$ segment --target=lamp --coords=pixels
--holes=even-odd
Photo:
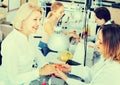
[[[55,27],[54,35],[53,33],[51,36],[48,40],[48,47],[52,50],[57,51],[61,52],[59,51],[67,50],[69,46],[69,37],[66,35],[62,33],[62,28],[60,26],[56,26],[58,27]]]

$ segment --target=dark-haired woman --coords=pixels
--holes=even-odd
[[[105,7],[99,7],[95,9],[94,12],[95,16],[95,20],[98,26],[96,30],[96,34],[100,29],[99,27],[103,25],[114,23],[115,22],[111,19],[111,15],[109,10]]]

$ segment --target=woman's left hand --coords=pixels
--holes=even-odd
[[[63,72],[71,72],[71,66],[67,64],[56,64],[56,66],[54,66]]]
[[[56,71],[55,75],[58,77],[59,77],[65,81],[66,81],[68,77],[67,76],[67,75],[58,68],[56,68],[57,73]]]
[[[56,73],[55,64],[47,64],[39,70],[40,75],[50,75],[54,73]]]

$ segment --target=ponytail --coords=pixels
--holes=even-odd
[[[47,16],[47,18],[49,18],[53,15],[52,11],[50,11]]]

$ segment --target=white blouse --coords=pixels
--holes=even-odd
[[[81,77],[87,82],[83,82],[70,78],[68,78],[67,81],[68,85],[120,85],[120,63],[113,61],[109,59],[105,61],[104,61],[103,57],[98,63],[91,68],[86,67],[82,66],[76,66],[72,68],[72,72],[71,73]]]
[[[3,40],[2,45],[2,51],[1,49],[2,57],[3,57],[2,60],[2,66],[5,68],[8,79],[12,84],[10,85],[14,85],[25,84],[23,83],[28,82],[35,79],[39,77],[39,68],[43,66],[43,65],[47,63],[46,62],[43,56],[39,50],[37,48],[35,44],[33,36],[30,36],[28,40],[27,37],[15,29],[4,39],[6,40]]]

